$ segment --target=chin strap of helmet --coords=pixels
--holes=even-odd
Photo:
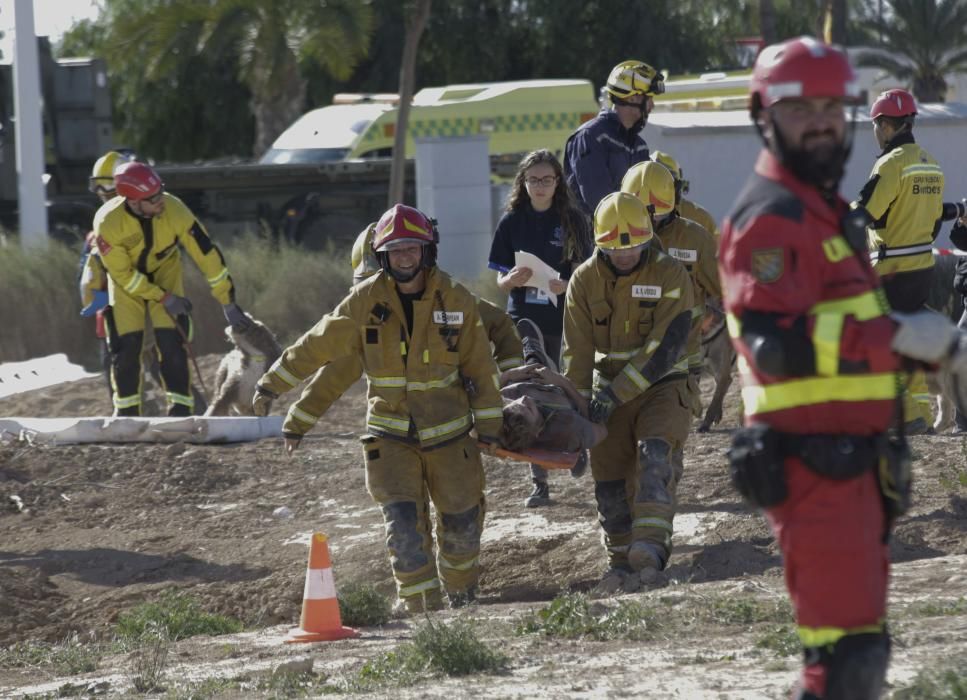
[[[423,270],[433,267],[436,263],[436,259],[437,253],[435,244],[425,244],[421,246],[421,255],[420,262],[416,268],[410,273],[401,273],[391,268],[389,261],[389,255],[387,251],[377,252],[376,255],[381,269],[389,273],[394,280],[400,283],[405,283],[411,281]]]
[[[640,115],[639,120],[627,130],[632,131],[637,131],[644,127],[647,122],[648,115],[647,108],[648,96],[644,94],[644,100],[640,103],[634,103],[621,98],[611,97],[612,103],[615,105],[638,108]]]

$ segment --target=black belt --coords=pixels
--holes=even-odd
[[[847,479],[855,477],[877,464],[880,456],[886,454],[887,436],[882,433],[871,436],[862,436],[843,434],[813,434],[807,435],[787,433],[778,433],[778,446],[784,457],[798,457],[815,472],[832,479]]]

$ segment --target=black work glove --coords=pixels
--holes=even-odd
[[[619,403],[617,398],[609,388],[600,391],[589,403],[589,420],[595,423],[606,424],[614,411],[618,407]]]
[[[223,305],[223,312],[227,321],[234,331],[239,332],[243,332],[249,329],[253,324],[252,320],[235,302]]]
[[[164,307],[171,316],[176,318],[181,315],[185,315],[189,314],[192,308],[191,302],[187,298],[175,295],[168,291],[161,300]]]

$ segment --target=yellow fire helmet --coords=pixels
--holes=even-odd
[[[658,163],[650,161],[645,161],[635,165],[626,172],[621,184],[621,191],[636,196],[654,215],[659,216],[672,212],[676,205],[676,191],[674,178],[669,170],[664,166]]]
[[[352,247],[351,258],[351,263],[353,271],[353,284],[357,283],[380,271],[379,263],[373,250],[372,243],[376,227],[376,221],[368,225],[357,237]]]
[[[113,176],[118,166],[129,161],[127,157],[116,151],[109,151],[101,157],[94,163],[89,181],[89,191],[95,194],[103,193],[108,194],[112,194],[116,191]]]
[[[648,96],[658,95],[664,93],[664,76],[649,65],[641,61],[635,60],[627,60],[615,66],[608,77],[605,89],[612,99],[623,100],[637,94]]]
[[[604,250],[616,250],[632,248],[648,243],[653,238],[653,229],[651,219],[643,203],[636,196],[623,192],[616,192],[608,195],[601,200],[594,212],[594,234],[596,246]]]
[[[675,180],[676,190],[676,203],[680,203],[681,196],[688,193],[689,189],[689,182],[683,178],[683,170],[675,159],[669,154],[665,152],[656,150],[651,152],[650,159],[665,166],[672,174]]]

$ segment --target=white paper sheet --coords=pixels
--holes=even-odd
[[[550,279],[560,279],[560,274],[535,255],[527,252],[515,251],[515,266],[520,267],[526,267],[532,270],[532,275],[525,286],[533,287],[543,293],[553,306],[557,306],[557,295],[551,292],[549,283]]]

